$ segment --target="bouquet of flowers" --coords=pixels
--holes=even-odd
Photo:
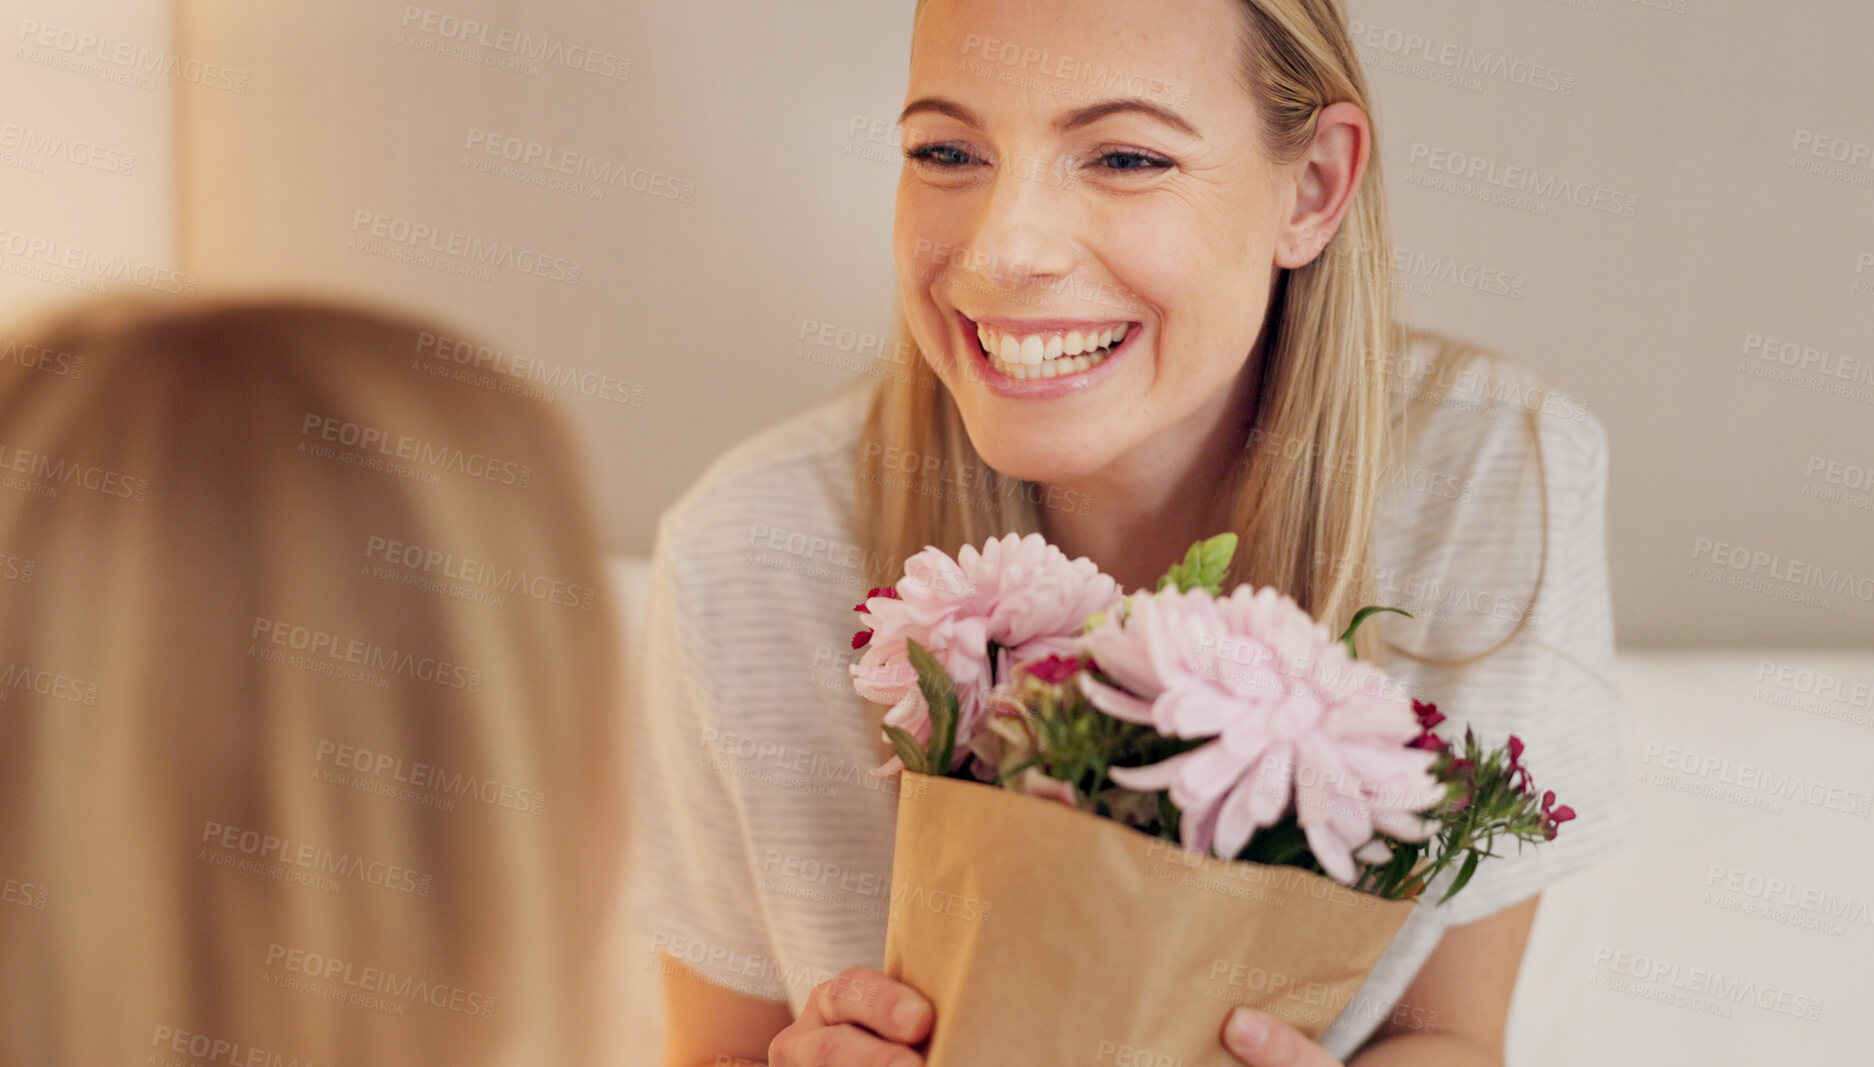
[[[932,547],[908,560],[904,577],[862,601],[852,677],[860,695],[888,706],[883,729],[897,755],[872,773],[917,775],[918,789],[901,788],[885,971],[931,997],[938,1019],[926,1053],[932,1067],[999,1062],[1096,1062],[1124,1047],[1190,1064],[1231,1062],[1219,1041],[1221,1019],[1235,1003],[1278,1014],[1315,1039],[1345,1006],[1435,877],[1456,866],[1442,903],[1465,886],[1499,837],[1548,841],[1575,812],[1533,787],[1518,738],[1487,752],[1468,728],[1460,748],[1433,733],[1445,717],[1354,652],[1353,633],[1380,606],[1361,609],[1338,638],[1274,588],[1220,589],[1237,541],[1231,533],[1200,542],[1149,591],[1128,594],[1086,558],[1072,560],[1038,534],[1009,535],[951,557]]]

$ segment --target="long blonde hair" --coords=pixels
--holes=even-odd
[[[0,878],[31,903],[0,907],[0,1064],[192,1062],[218,1055],[307,1063],[589,1063],[594,926],[611,890],[617,826],[608,759],[616,682],[613,606],[571,440],[547,408],[486,381],[450,381],[455,365],[434,357],[449,332],[399,316],[297,301],[205,299],[192,306],[112,298],[0,338],[0,465],[8,474],[0,499]]]
[[[1214,528],[1238,533],[1238,550],[1225,588],[1244,582],[1282,589],[1336,633],[1373,597],[1367,560],[1380,492],[1395,474],[1421,413],[1439,403],[1452,367],[1490,354],[1398,323],[1393,310],[1393,255],[1379,155],[1374,147],[1363,183],[1332,241],[1317,259],[1278,278],[1264,326],[1256,407],[1247,448],[1217,498]],[[874,392],[855,458],[856,533],[866,552],[869,585],[891,585],[905,559],[930,544],[949,552],[1010,532],[1038,532],[1043,493],[1016,479],[992,479],[958,490],[958,472],[984,471],[953,398],[919,351],[900,308],[894,322],[894,352],[915,354],[905,375],[884,378]],[[1242,0],[1240,80],[1259,110],[1265,148],[1279,163],[1297,159],[1313,142],[1318,114],[1331,102],[1350,101],[1372,116],[1368,92],[1338,0]],[[1514,628],[1492,647],[1461,657],[1428,657],[1383,640],[1384,614],[1363,625],[1355,640],[1361,657],[1384,662],[1389,652],[1441,667],[1462,666],[1498,649],[1525,626],[1536,603],[1532,594]],[[1429,390],[1395,380],[1396,363],[1409,346],[1429,342],[1438,363]],[[891,458],[909,455],[926,462],[889,468]]]

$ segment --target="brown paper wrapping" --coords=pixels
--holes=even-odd
[[[924,1051],[929,1067],[1107,1067],[1126,1063],[1192,1067],[1241,1067],[1221,1042],[1222,1027],[1233,1005],[1271,1012],[1317,1040],[1355,993],[1418,902],[1380,899],[1305,870],[1204,857],[1115,821],[990,785],[906,771],[901,784],[884,971],[930,998],[936,1023]]]

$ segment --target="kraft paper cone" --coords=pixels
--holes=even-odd
[[[1222,860],[1196,854],[1112,820],[990,785],[908,772],[901,784],[884,971],[928,996],[935,1008],[935,1028],[923,1049],[930,1067],[1112,1067],[1117,1063],[1163,1063],[1186,1067],[1241,1067],[1221,1043],[1221,1030],[1233,1005],[1271,1012],[1317,1040],[1355,993],[1418,902],[1380,899],[1302,869]]]

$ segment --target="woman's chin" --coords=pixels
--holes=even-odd
[[[1098,471],[1108,458],[1101,454],[1096,456],[1085,452],[1066,452],[1059,440],[1030,439],[1017,435],[1012,437],[977,443],[977,449],[985,464],[1004,477],[1051,485],[1075,483]]]

